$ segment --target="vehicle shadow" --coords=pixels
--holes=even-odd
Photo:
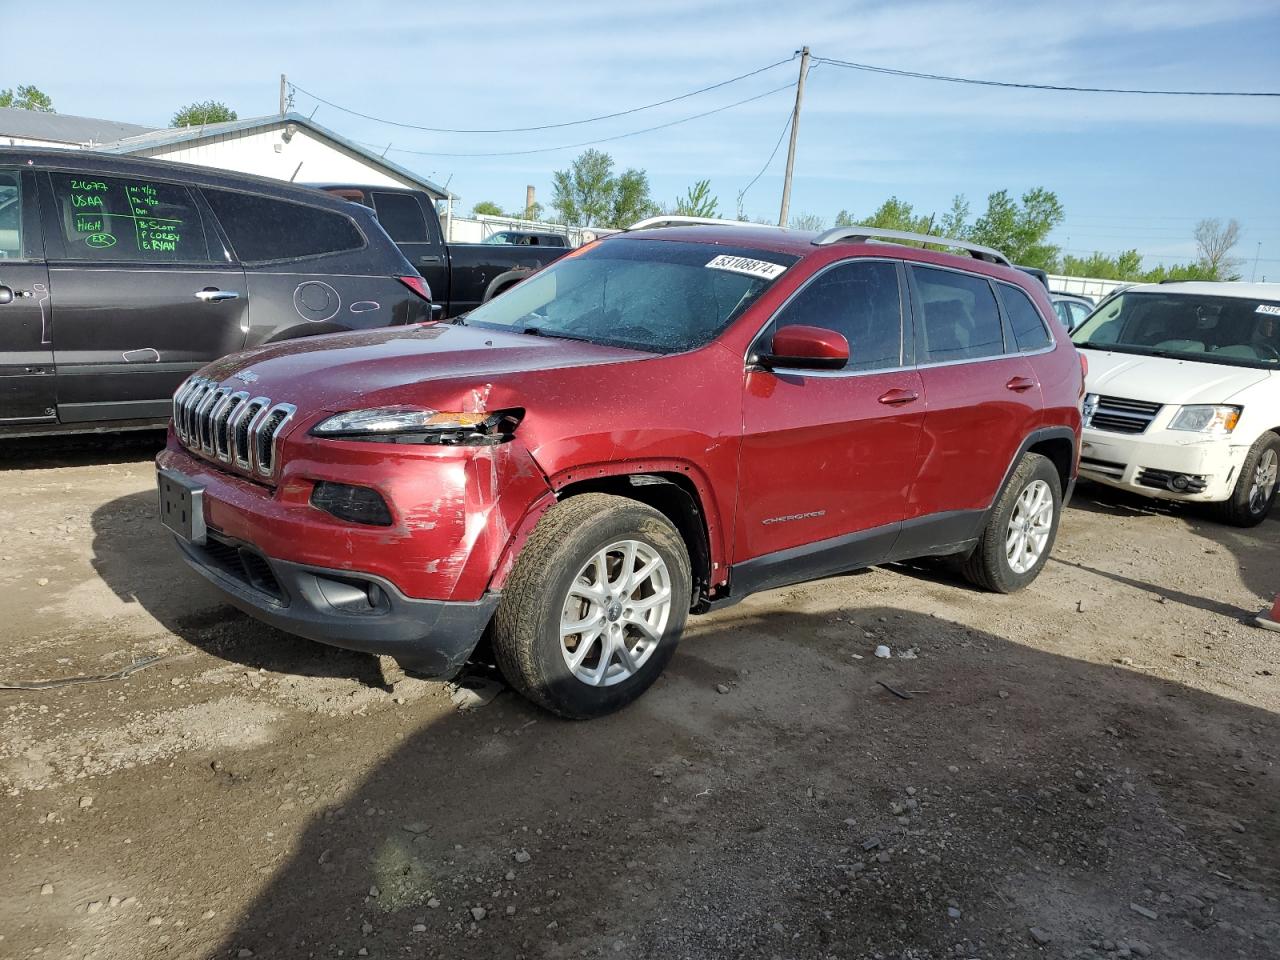
[[[49,469],[102,464],[129,463],[153,459],[165,443],[165,430],[149,430],[39,437],[24,437],[5,439],[0,443],[0,471]]]
[[[208,956],[402,955],[456,957],[758,957],[1032,955],[1029,927],[1048,931],[1056,956],[1074,956],[1092,940],[1144,939],[1160,955],[1269,957],[1280,928],[1280,827],[1272,767],[1280,749],[1280,722],[1274,713],[1140,672],[1046,653],[1005,637],[891,606],[856,609],[850,619],[779,609],[778,591],[698,621],[657,685],[632,707],[602,720],[574,723],[557,720],[509,693],[475,714],[449,714],[401,731],[402,743],[355,786],[318,810],[250,907]],[[895,648],[919,646],[918,660],[852,659],[866,648],[864,629],[882,632]],[[1129,904],[1160,914],[1160,923],[1143,919]]]
[[[260,623],[228,605],[202,577],[187,567],[169,533],[158,523],[155,494],[147,491],[120,497],[97,508],[92,515],[92,566],[103,581],[124,602],[138,604],[178,638],[220,659],[255,669],[318,677],[350,678],[369,685],[383,686],[384,680],[376,658],[315,644]]]
[[[1221,550],[1230,554],[1246,587],[1268,606],[1280,590],[1280,505],[1274,508],[1266,521],[1254,528],[1232,527],[1218,520],[1209,505],[1152,500],[1129,492],[1087,482],[1080,482],[1069,509],[1115,518],[1172,517],[1184,523],[1188,533],[1205,541],[1206,554]],[[1240,609],[1201,597],[1173,592],[1158,584],[1149,584],[1079,564],[1070,564],[1100,576],[1227,616],[1251,618],[1258,612],[1259,607]]]

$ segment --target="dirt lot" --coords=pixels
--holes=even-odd
[[[294,640],[231,611],[182,566],[152,519],[152,435],[122,441],[16,444],[0,468],[0,683],[113,672],[150,655],[166,658],[122,680],[0,694],[0,958],[340,957],[901,958],[1096,957],[1280,957],[1280,636],[1244,624],[1280,587],[1280,520],[1246,533],[1217,526],[1205,516],[1083,487],[1066,516],[1055,559],[1030,591],[1008,599],[973,592],[939,571],[892,567],[771,593],[697,621],[660,684],[629,711],[597,723],[561,723],[505,692],[485,707],[460,713],[444,685],[409,679],[386,689],[375,661]],[[893,647],[894,659],[872,657],[879,642]]]

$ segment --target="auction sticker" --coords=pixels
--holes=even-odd
[[[771,280],[784,273],[787,267],[770,262],[737,256],[725,255],[720,255],[708,262],[705,267],[752,276],[763,279]]]
[[[1280,316],[1280,305],[1268,304],[1262,304],[1257,307],[1255,312],[1258,313],[1276,316]]]

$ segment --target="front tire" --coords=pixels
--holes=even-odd
[[[1272,431],[1262,435],[1251,448],[1244,461],[1234,489],[1230,498],[1221,504],[1220,515],[1225,522],[1234,526],[1247,528],[1256,526],[1265,520],[1276,501],[1280,471],[1280,436]]]
[[[1056,466],[1043,455],[1028,452],[1022,458],[992,509],[977,546],[963,562],[962,573],[973,584],[989,591],[1006,594],[1021,590],[1035,580],[1047,561],[1055,541],[1062,510],[1061,480]]]
[[[691,571],[686,545],[671,522],[654,508],[623,497],[594,493],[575,496],[550,508],[536,526],[510,574],[493,621],[491,640],[495,658],[505,678],[520,693],[553,713],[572,719],[598,718],[630,703],[651,686],[673,655],[691,606]]]

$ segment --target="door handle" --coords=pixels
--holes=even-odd
[[[214,288],[205,288],[193,294],[199,300],[210,303],[217,303],[237,299],[239,296],[238,292],[222,290]]]
[[[917,393],[910,390],[896,388],[888,391],[879,397],[878,400],[881,404],[896,406],[908,404],[920,399]]]
[[[442,258],[437,255],[424,255],[419,258],[419,263],[435,263],[440,262]]]
[[[1034,388],[1039,385],[1035,379],[1024,377],[1014,377],[1006,383],[1006,388],[1011,391],[1018,392],[1023,392]]]

